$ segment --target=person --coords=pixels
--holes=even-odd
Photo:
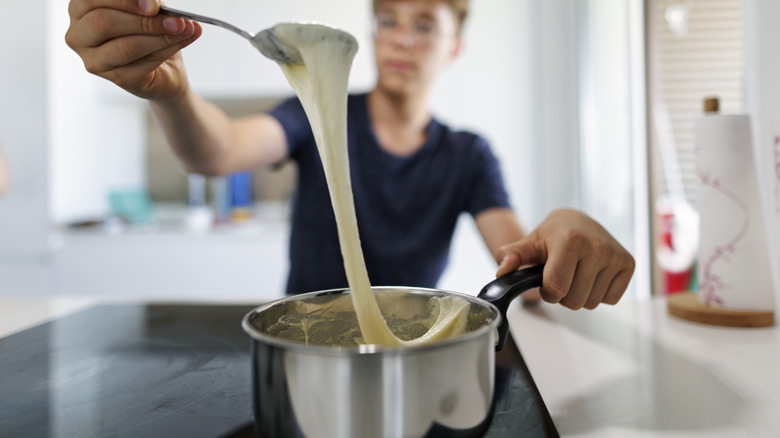
[[[594,308],[601,303],[616,304],[626,289],[634,270],[634,259],[601,225],[580,211],[565,209],[553,211],[533,232],[526,234],[510,207],[497,160],[484,139],[472,133],[454,131],[433,116],[426,103],[437,74],[457,58],[462,46],[462,27],[468,11],[468,0],[373,0],[375,20],[373,39],[378,81],[372,91],[348,97],[348,144],[355,202],[365,260],[372,284],[434,287],[444,269],[457,218],[463,211],[471,214],[486,245],[499,264],[498,276],[530,264],[546,263],[540,295],[547,302],[558,302],[572,309]],[[189,86],[180,51],[201,37],[203,27],[197,22],[158,15],[159,0],[71,0],[69,7],[71,22],[65,36],[67,44],[82,58],[87,71],[111,81],[132,94],[147,99],[173,150],[191,172],[209,175],[225,175],[235,171],[271,165],[290,158],[299,165],[299,180],[293,203],[287,293],[347,287],[338,244],[334,218],[312,132],[298,99],[292,98],[270,112],[234,120],[199,95]]]

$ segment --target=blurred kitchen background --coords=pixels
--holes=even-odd
[[[691,285],[695,274],[682,247],[674,260],[659,259],[656,249],[684,239],[695,224],[693,120],[701,115],[701,100],[717,94],[724,112],[747,112],[753,115],[755,136],[766,152],[761,175],[768,186],[774,183],[771,121],[780,121],[777,113],[777,55],[772,46],[780,37],[771,19],[780,17],[780,2],[752,0],[475,0],[465,29],[465,52],[442,77],[432,99],[436,115],[454,127],[476,130],[487,137],[500,157],[515,208],[529,231],[554,207],[580,208],[600,221],[637,259],[637,269],[628,294],[641,299]],[[60,294],[136,296],[144,298],[265,300],[282,296],[287,268],[287,202],[294,190],[294,165],[212,180],[185,174],[167,147],[144,102],[85,71],[79,58],[63,42],[68,23],[67,0],[8,2],[0,19],[0,142],[9,164],[12,181],[9,193],[0,200],[0,294]],[[205,25],[202,38],[183,52],[194,90],[236,115],[265,110],[293,93],[278,67],[233,34]],[[281,21],[312,20],[329,23],[355,34],[361,46],[352,70],[350,88],[353,93],[370,89],[374,81],[369,22],[371,13],[369,0],[291,0],[286,2],[169,0],[170,6],[218,17],[249,30],[260,30]],[[494,276],[495,267],[470,218],[463,216],[455,238],[450,265],[439,287],[474,294]]]

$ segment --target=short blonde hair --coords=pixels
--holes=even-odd
[[[434,1],[438,1],[449,7],[453,12],[456,18],[457,30],[459,36],[462,32],[463,26],[469,11],[469,0],[431,0]],[[385,1],[391,1],[389,0],[373,0],[373,9],[376,10],[380,2]]]

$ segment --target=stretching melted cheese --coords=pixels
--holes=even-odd
[[[297,50],[304,65],[279,63],[286,77],[301,101],[312,128],[324,169],[336,220],[341,250],[357,320],[365,343],[391,346],[423,344],[459,335],[465,332],[469,305],[465,300],[456,297],[432,298],[434,310],[439,309],[436,321],[426,334],[410,341],[401,340],[392,333],[382,315],[370,285],[360,244],[350,177],[347,143],[347,91],[349,71],[358,46],[354,37],[348,33],[319,24],[283,23],[274,27],[274,36],[287,47]]]

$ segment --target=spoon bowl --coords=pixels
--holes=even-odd
[[[302,56],[296,48],[284,42],[275,35],[276,27],[272,27],[259,32],[252,37],[251,43],[265,56],[270,59],[280,63],[293,64],[304,64]]]

